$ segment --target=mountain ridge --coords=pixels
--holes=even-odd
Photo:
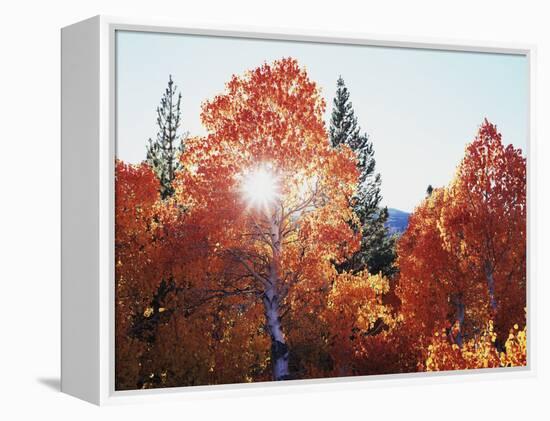
[[[410,215],[411,213],[394,208],[388,207],[388,219],[385,224],[391,234],[396,234],[401,235],[407,228]]]

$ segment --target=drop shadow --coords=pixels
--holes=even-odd
[[[60,392],[61,388],[61,385],[60,378],[52,377],[47,377],[45,378],[39,378],[38,377],[37,382],[45,386],[54,391],[59,392]]]

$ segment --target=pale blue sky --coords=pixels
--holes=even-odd
[[[283,57],[295,57],[307,70],[310,78],[318,84],[327,103],[326,121],[328,125],[337,78],[341,74],[348,86],[359,123],[374,143],[377,170],[381,173],[383,205],[411,212],[424,196],[427,185],[440,186],[448,183],[463,155],[465,144],[471,141],[485,116],[496,125],[503,135],[503,141],[521,148],[526,153],[528,113],[528,68],[525,56],[311,43],[118,31],[117,36],[117,157],[134,164],[145,159],[147,139],[156,135],[156,109],[171,73],[182,94],[182,129],[194,135],[206,134],[199,117],[201,103],[224,91],[224,85],[231,76]]]

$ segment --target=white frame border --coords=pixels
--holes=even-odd
[[[99,16],[100,40],[100,94],[99,197],[99,264],[100,382],[100,404],[113,404],[166,401],[189,399],[209,399],[215,397],[236,397],[305,392],[362,389],[377,387],[411,386],[423,384],[438,384],[471,381],[536,377],[536,302],[535,253],[536,233],[533,229],[536,219],[536,142],[534,138],[535,128],[535,69],[536,45],[478,41],[466,41],[396,36],[379,36],[371,34],[279,28],[271,28],[237,25],[190,24],[168,20],[124,18]],[[128,391],[114,391],[114,177],[115,140],[116,136],[115,93],[115,65],[116,61],[115,34],[116,30],[213,36],[359,45],[453,51],[525,55],[528,61],[529,78],[527,160],[528,205],[527,232],[527,290],[528,362],[527,367],[471,370],[431,373],[398,374],[258,383],[184,387]]]

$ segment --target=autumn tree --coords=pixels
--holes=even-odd
[[[160,181],[160,191],[163,198],[171,196],[174,192],[173,182],[177,173],[181,168],[179,157],[184,147],[184,143],[178,131],[181,123],[181,93],[177,93],[177,88],[170,75],[167,87],[161,99],[160,105],[157,108],[157,121],[158,130],[155,141],[149,137],[149,143],[147,147],[147,161],[154,171]]]
[[[447,350],[453,364],[468,364],[468,352],[461,349],[481,346],[481,340],[488,348],[492,344],[497,350],[491,351],[496,365],[500,364],[499,353],[503,351],[506,336],[513,325],[524,326],[525,292],[525,161],[520,152],[511,146],[504,147],[495,126],[485,120],[474,140],[466,148],[466,153],[457,170],[455,178],[448,187],[433,190],[417,208],[410,218],[409,225],[398,246],[400,274],[398,290],[403,318],[418,335],[418,341],[425,347],[431,346],[434,353]],[[459,363],[450,356],[461,357],[463,351],[466,359]],[[434,331],[440,338],[433,340]],[[452,351],[454,345],[457,351]]]
[[[511,145],[503,146],[501,134],[497,130],[496,126],[485,120],[481,126],[474,141],[467,146],[465,156],[459,167],[454,181],[448,189],[448,204],[442,212],[441,223],[441,233],[445,248],[459,259],[462,269],[469,272],[474,279],[485,287],[484,302],[489,306],[495,320],[497,332],[505,337],[512,325],[524,319],[524,312],[526,304],[526,162],[520,149],[516,149]]]
[[[417,342],[427,347],[434,331],[447,328],[449,340],[461,347],[464,336],[472,334],[487,319],[487,312],[478,306],[479,297],[483,292],[483,288],[473,282],[470,274],[461,270],[459,258],[446,250],[441,237],[441,215],[446,205],[446,189],[439,188],[434,190],[415,210],[409,220],[409,225],[399,242],[398,247],[400,274],[397,289],[397,293],[401,301],[401,309],[406,327],[417,334]]]
[[[380,174],[376,172],[376,164],[373,144],[369,137],[366,133],[362,133],[350,98],[350,94],[341,75],[337,81],[337,88],[332,111],[329,130],[331,145],[336,148],[342,145],[348,145],[354,152],[359,173],[357,190],[353,198],[353,207],[359,222],[355,229],[361,233],[361,248],[354,256],[342,265],[343,269],[356,271],[367,270],[372,273],[382,272],[386,276],[395,273],[395,239],[390,234],[385,225],[388,218],[387,208],[381,208],[380,203],[382,198],[380,191],[381,179]]]
[[[134,388],[140,375],[139,361],[148,345],[131,332],[134,327],[134,317],[146,311],[152,296],[157,287],[157,270],[156,263],[159,257],[155,244],[156,229],[150,224],[154,217],[156,204],[159,198],[159,183],[154,173],[147,164],[131,165],[117,161],[115,169],[116,182],[115,203],[115,245],[116,341],[117,351],[116,355],[117,389]]]
[[[179,175],[177,197],[188,209],[192,224],[208,238],[208,267],[225,275],[216,278],[217,287],[227,293],[247,294],[263,303],[266,330],[271,340],[271,364],[275,381],[290,378],[289,363],[290,347],[285,332],[286,315],[300,308],[305,296],[311,303],[310,312],[320,302],[338,276],[334,264],[341,263],[358,249],[360,236],[354,233],[348,222],[357,219],[350,204],[357,185],[358,172],[353,151],[346,145],[334,149],[329,145],[322,118],[325,105],[316,86],[294,59],[283,59],[230,79],[225,92],[204,104],[201,119],[208,132],[206,138],[189,138],[182,161],[187,170]]]

